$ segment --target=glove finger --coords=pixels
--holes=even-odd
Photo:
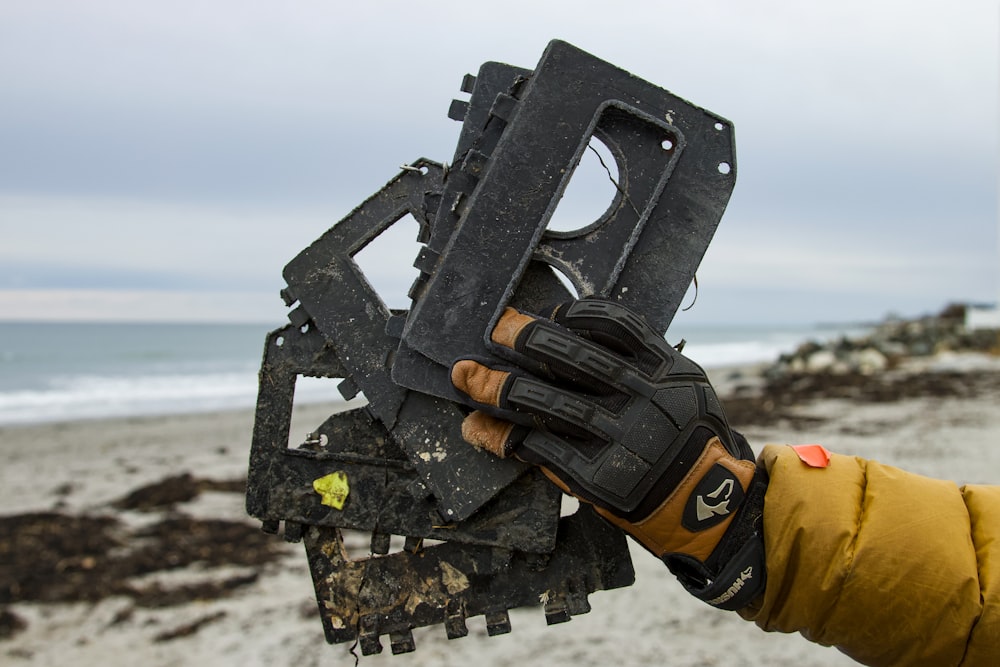
[[[483,449],[501,458],[515,457],[538,466],[545,476],[565,493],[573,495],[586,502],[594,502],[593,498],[579,488],[574,491],[572,483],[567,481],[566,473],[553,465],[551,460],[539,457],[537,452],[524,450],[520,448],[529,432],[526,428],[497,418],[478,410],[469,414],[462,422],[462,436],[470,444],[478,448]],[[553,445],[564,447],[565,443],[553,440]]]
[[[523,427],[518,428],[514,423],[497,418],[482,411],[478,410],[471,413],[462,421],[462,437],[473,446],[483,449],[501,458],[507,458],[513,454],[523,439]]]
[[[452,383],[458,391],[468,397],[467,404],[496,418],[531,427],[535,427],[588,440],[594,436],[604,440],[619,434],[610,411],[583,395],[550,384],[518,369],[500,369],[492,368],[474,359],[460,359],[453,365],[451,373]]]
[[[619,408],[625,401],[623,379],[631,365],[628,359],[604,346],[596,344],[553,322],[507,308],[491,333],[491,341],[510,351],[505,356],[537,374],[554,379],[600,398],[601,404],[616,404]]]
[[[626,358],[634,366],[649,375],[655,375],[676,352],[667,344],[662,335],[653,329],[637,314],[614,302],[592,298],[587,298],[561,306],[553,315],[553,321],[588,339],[600,344]]]
[[[453,364],[451,371],[451,380],[454,387],[466,395],[475,403],[496,408],[500,407],[501,396],[513,373],[510,371],[491,368],[473,359],[460,359]]]
[[[540,424],[537,418],[529,412],[520,411],[509,405],[505,398],[514,379],[527,376],[524,371],[516,367],[491,367],[476,359],[459,359],[453,365],[451,371],[451,381],[457,392],[456,399],[464,404],[498,419],[534,428]]]
[[[669,345],[661,334],[648,325],[641,317],[618,303],[594,298],[588,298],[566,304],[553,313],[553,322],[563,326],[579,335],[619,354],[628,366],[651,380],[660,381],[668,377],[675,379],[687,378],[702,382],[707,381],[704,369]],[[631,384],[622,380],[631,390],[642,394],[639,384]]]
[[[543,430],[586,440],[596,439],[604,442],[623,435],[615,419],[614,413],[583,394],[567,390],[527,376],[522,376],[511,379],[501,400],[503,405],[518,412],[534,415],[537,423]]]

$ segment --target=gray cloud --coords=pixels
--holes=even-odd
[[[684,3],[635,2],[613,11],[599,3],[506,3],[502,8],[456,3],[197,3],[40,2],[0,6],[0,235],[0,287],[277,291],[283,263],[416,156],[448,160],[459,128],[444,116],[462,75],[489,59],[532,67],[549,38],[561,37],[735,121],[740,173],[734,198],[701,272],[704,289],[695,312],[706,318],[776,316],[738,305],[755,302],[744,286],[753,284],[760,303],[780,303],[775,293],[803,293],[794,312],[815,319],[835,302],[839,314],[936,307],[945,298],[994,299],[997,285],[997,8],[994,2]],[[604,201],[584,195],[559,210],[585,221],[598,213]],[[406,290],[409,274],[372,267],[387,291]],[[397,240],[385,247],[386,265],[408,265],[412,246]]]

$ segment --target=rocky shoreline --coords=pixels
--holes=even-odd
[[[867,335],[854,339],[842,338],[823,344],[813,341],[804,342],[794,352],[781,356],[766,372],[769,379],[798,374],[853,374],[869,375],[897,368],[907,360],[948,353],[981,353],[996,356],[1000,355],[1000,330],[992,329],[968,330],[965,325],[966,317],[965,307],[961,305],[949,305],[940,314],[911,319],[890,318],[879,324]]]
[[[757,371],[757,377],[744,378],[724,400],[727,415],[735,428],[773,425],[783,420],[796,427],[806,426],[813,418],[805,418],[796,409],[812,401],[824,399],[844,399],[857,402],[880,403],[917,398],[972,397],[1000,389],[1000,331],[994,329],[966,330],[964,306],[949,306],[939,314],[907,320],[892,318],[874,326],[866,335],[854,338],[844,337],[826,342],[808,341]]]

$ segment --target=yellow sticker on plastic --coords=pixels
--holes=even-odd
[[[321,496],[321,504],[332,507],[339,510],[343,509],[350,490],[348,479],[346,473],[342,471],[338,471],[314,480],[313,485],[314,490]]]

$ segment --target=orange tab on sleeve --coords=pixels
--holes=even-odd
[[[830,459],[830,452],[821,445],[815,444],[807,444],[803,445],[792,445],[791,447],[802,461],[807,465],[814,468],[824,468],[828,466]]]

